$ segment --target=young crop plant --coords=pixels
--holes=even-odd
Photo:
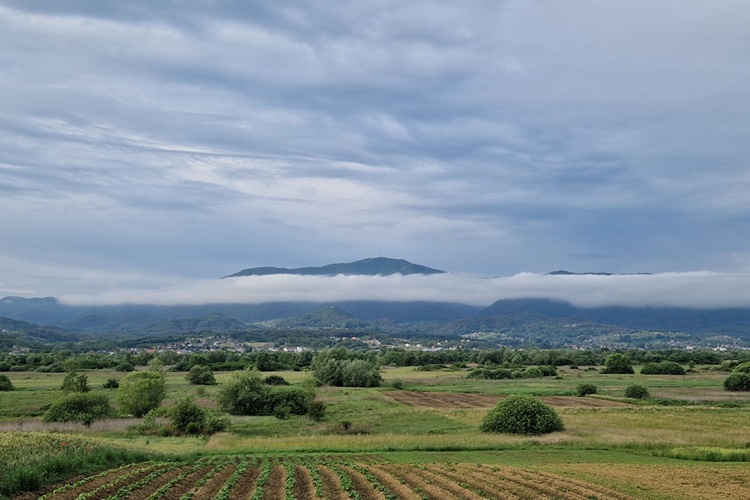
[[[324,485],[322,477],[317,467],[317,463],[313,460],[306,457],[301,463],[307,468],[311,476],[314,488],[315,488],[315,496],[321,499],[324,495]]]
[[[245,458],[240,463],[235,471],[225,483],[221,490],[216,494],[215,500],[229,500],[231,493],[233,489],[239,481],[243,474],[245,474],[250,466],[256,462],[249,458]]]
[[[273,466],[273,462],[269,459],[265,459],[262,463],[260,473],[256,481],[256,490],[250,500],[262,500],[264,487],[268,481],[270,477]]]
[[[376,476],[367,468],[355,463],[349,463],[349,467],[350,467],[363,475],[377,490],[381,491],[387,500],[399,500],[400,497],[392,492],[388,487],[383,484],[377,476]]]
[[[286,478],[284,486],[285,496],[285,500],[294,500],[295,498],[296,477],[295,474],[295,465],[292,461],[287,458],[282,460],[282,465],[286,472]]]
[[[355,500],[360,500],[361,496],[356,489],[353,481],[351,477],[344,471],[329,461],[325,464],[329,468],[338,476],[340,481],[342,490],[348,495],[350,499]]]

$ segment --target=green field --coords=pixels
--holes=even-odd
[[[209,437],[164,437],[140,434],[131,428],[142,420],[119,418],[94,423],[90,428],[75,423],[41,423],[42,408],[60,398],[63,374],[20,372],[9,374],[16,391],[0,393],[0,429],[4,431],[0,467],[5,476],[58,451],[59,442],[77,443],[77,456],[84,457],[93,450],[115,449],[120,454],[99,462],[100,470],[128,463],[133,456],[178,460],[224,456],[261,458],[343,456],[385,473],[365,457],[407,465],[458,463],[517,467],[586,481],[635,498],[722,498],[723,491],[750,495],[750,419],[750,393],[730,393],[721,388],[725,373],[699,368],[684,376],[604,375],[596,371],[561,368],[558,376],[535,379],[483,380],[466,379],[466,370],[419,371],[412,368],[383,369],[384,385],[377,388],[318,388],[316,399],[327,404],[326,418],[318,423],[304,417],[232,417],[229,430]],[[501,396],[517,393],[550,398],[567,427],[564,431],[537,437],[480,433],[479,424],[489,410],[486,396]],[[188,384],[183,373],[167,372],[168,406],[181,395],[193,395],[201,405],[214,409],[217,391],[232,374],[216,373],[218,386],[195,386]],[[101,388],[107,378],[122,378],[124,374],[110,371],[86,371],[92,393],[105,394],[114,402],[116,391]],[[624,399],[624,388],[634,382],[648,387],[652,397],[642,401]],[[574,397],[576,386],[584,382],[598,385],[598,396]],[[301,384],[310,377],[309,372],[275,372],[293,384]],[[64,470],[45,481],[62,481]],[[443,402],[456,398],[457,404],[435,404],[436,398]],[[686,479],[682,482],[668,481],[669,474]],[[403,383],[399,391],[390,386],[395,379]],[[39,454],[34,443],[47,451]]]

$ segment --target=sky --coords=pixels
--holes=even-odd
[[[55,296],[76,302],[152,300],[198,302],[236,295],[247,301],[267,300],[277,288],[283,296],[312,295],[335,285],[330,280],[216,281],[220,277],[254,266],[304,267],[387,255],[449,272],[438,280],[337,280],[335,286],[345,296],[370,296],[376,288],[404,300],[430,297],[484,304],[505,296],[548,295],[574,300],[664,303],[750,305],[750,191],[750,4],[745,0],[635,0],[626,2],[521,0],[304,2],[298,1],[184,0],[108,2],[97,0],[1,0],[0,5],[0,295]],[[656,274],[638,278],[543,280],[542,274],[558,269]]]

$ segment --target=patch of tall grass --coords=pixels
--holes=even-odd
[[[84,474],[129,463],[154,460],[155,454],[113,446],[98,440],[82,438],[76,435],[49,433],[1,433],[0,438],[0,498],[6,498],[25,491],[33,491],[79,474]]]

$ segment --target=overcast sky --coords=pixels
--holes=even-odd
[[[693,301],[715,301],[705,283],[728,276],[750,286],[750,7],[748,0],[510,1],[322,1],[166,0],[0,0],[0,296],[117,296],[131,290],[205,289],[207,281],[251,266],[314,266],[378,256],[401,258],[456,274],[489,277],[555,271],[653,272],[667,284],[679,272],[688,283],[702,270]],[[485,291],[486,301],[501,290]]]

